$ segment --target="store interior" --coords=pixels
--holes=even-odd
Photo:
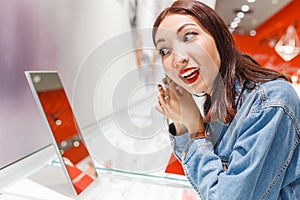
[[[196,200],[200,199],[189,183],[179,161],[174,157],[164,117],[155,110],[157,99],[157,86],[165,76],[160,59],[153,45],[151,35],[153,21],[160,11],[171,4],[174,0],[157,0],[153,1],[141,0],[91,0],[87,2],[76,0],[43,0],[39,1],[3,0],[0,4],[0,110],[0,200],[39,199],[129,199]],[[291,77],[292,83],[300,97],[300,43],[299,38],[300,0],[268,0],[264,1],[254,0],[205,0],[204,2],[217,11],[226,23],[240,49],[254,58],[264,67],[280,71]],[[93,183],[82,189],[83,193],[77,194],[72,191],[69,179],[58,153],[66,155],[76,164],[86,162],[87,155],[91,157],[92,168],[98,175]],[[53,90],[57,85],[52,77],[42,87],[43,92],[38,94],[43,105],[39,103],[24,71],[57,72],[61,80],[60,88]],[[59,137],[56,141],[58,152],[52,138],[54,133]],[[82,136],[71,134],[78,131]],[[41,77],[36,77],[35,81],[40,81]]]

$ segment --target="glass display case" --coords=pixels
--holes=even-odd
[[[50,160],[41,170],[19,180],[12,184],[0,189],[0,200],[39,199],[47,200],[58,199],[65,200],[78,199],[82,199],[86,200],[90,199],[129,200],[141,199],[180,200],[198,200],[199,198],[197,194],[188,181],[185,176],[171,173],[166,173],[166,169],[169,164],[172,153],[168,132],[162,116],[154,110],[153,99],[154,98],[148,98],[141,103],[115,114],[88,127],[82,129],[86,144],[93,158],[99,178],[96,186],[89,188],[85,194],[73,197],[66,195],[68,185],[65,184],[66,180],[62,171],[59,159]],[[52,178],[61,176],[62,183],[51,184]]]
[[[107,199],[112,200],[118,200],[122,199],[127,200],[143,199],[148,200],[152,199],[171,200],[198,200],[199,198],[184,176],[172,174],[168,174],[163,172],[147,173],[140,173],[128,172],[104,167],[97,162],[95,162],[97,171],[99,175],[99,179],[97,185],[91,189],[88,187],[88,194],[84,194],[76,197],[71,197],[56,189],[53,186],[48,180],[38,181],[34,178],[37,174],[34,174],[18,181],[13,184],[1,189],[0,194],[0,200],[39,199],[47,200],[58,199],[64,200],[79,199],[99,199],[103,200]],[[58,170],[55,176],[62,175],[60,169],[60,162],[57,160],[53,160],[52,162],[45,166],[45,168],[54,168]],[[60,187],[60,190],[65,190],[63,189],[69,185],[56,184],[56,187]],[[51,176],[50,174],[43,171],[43,176]],[[45,186],[42,182],[47,183]]]

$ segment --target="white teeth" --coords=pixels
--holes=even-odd
[[[182,78],[190,78],[194,77],[195,73],[196,72],[200,69],[198,67],[197,69],[193,69],[188,71],[181,75]],[[193,77],[190,77],[191,76]]]

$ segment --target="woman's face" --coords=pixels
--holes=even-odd
[[[220,57],[213,37],[203,28],[201,26],[197,19],[190,15],[170,14],[163,19],[158,28],[155,38],[156,45],[162,57],[162,62],[165,73],[175,82],[192,94],[196,94],[204,92],[209,94],[219,71],[220,65]]]

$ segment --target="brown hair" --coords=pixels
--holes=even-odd
[[[235,45],[233,38],[228,28],[220,16],[212,9],[208,6],[198,1],[188,0],[177,0],[168,8],[161,12],[154,23],[152,35],[154,43],[155,45],[155,37],[158,27],[164,18],[169,14],[177,14],[190,15],[196,17],[204,28],[211,34],[215,41],[220,56],[221,62],[219,73],[219,75],[215,81],[214,87],[207,103],[205,121],[212,121],[218,119],[226,123],[232,121],[236,113],[235,91],[234,89],[237,80],[242,87],[242,92],[246,89],[254,89],[257,82],[265,82],[279,78],[281,78],[290,81],[288,77],[278,72],[262,67],[251,57],[240,52]]]

